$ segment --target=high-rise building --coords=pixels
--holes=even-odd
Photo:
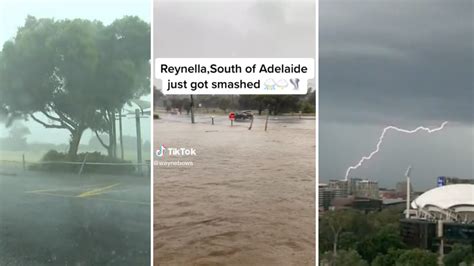
[[[334,180],[334,179],[329,181],[328,188],[334,191],[335,195],[335,197],[344,198],[348,196],[349,195],[348,190],[348,181],[344,180]]]
[[[355,186],[353,191],[353,195],[357,197],[363,197],[373,199],[378,199],[379,197],[379,192],[378,183],[377,181],[367,180],[359,180],[354,184]]]
[[[329,187],[327,184],[319,184],[319,207],[321,211],[324,210],[328,210],[331,205],[332,200],[335,198],[335,190],[330,188]]]
[[[356,185],[358,182],[364,180],[360,178],[349,178],[348,181],[348,194],[351,195],[355,195],[356,193]]]

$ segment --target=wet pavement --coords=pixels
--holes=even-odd
[[[37,172],[3,169],[0,173],[0,265],[150,265],[150,177],[126,176],[85,175]]]

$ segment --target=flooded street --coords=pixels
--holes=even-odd
[[[191,124],[187,115],[164,115],[161,120],[154,120],[155,150],[163,145],[167,147],[195,149],[196,156],[173,156],[155,157],[155,163],[184,161],[186,165],[154,165],[154,259],[155,265],[314,265],[315,247],[314,237],[315,233],[315,118],[300,119],[296,116],[272,117],[268,125],[268,132],[264,131],[265,117],[256,117],[252,130],[248,130],[249,122],[236,122],[232,128],[226,116],[215,116],[215,125],[211,125],[210,115],[196,116],[196,124]]]

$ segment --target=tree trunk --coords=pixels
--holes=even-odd
[[[109,141],[109,145],[105,148],[107,149],[107,153],[108,157],[111,157],[112,159],[113,155],[113,148],[111,143]]]
[[[71,138],[69,143],[68,158],[72,161],[74,161],[76,159],[80,141],[84,130],[79,128],[74,130],[72,130],[70,136]]]

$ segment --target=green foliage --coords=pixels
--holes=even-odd
[[[367,214],[354,210],[344,210],[330,211],[325,213],[320,217],[319,246],[321,252],[329,251],[334,249],[334,243],[337,242],[337,249],[355,249],[362,258],[370,263],[380,256],[387,255],[390,250],[402,250],[406,248],[399,235],[399,222],[401,209],[394,209],[385,209],[379,212],[375,212]],[[388,260],[386,257],[382,257],[377,260]]]
[[[307,95],[243,95],[239,97],[239,105],[244,109],[256,109],[260,112],[265,109],[269,109],[272,115],[276,115],[287,112],[297,112],[301,111],[304,113],[315,113],[315,92],[310,89]]]
[[[55,150],[49,150],[42,158],[39,164],[31,166],[31,170],[61,172],[69,172],[78,173],[81,167],[81,164],[71,164],[63,163],[69,161],[67,154],[59,152]],[[129,174],[134,172],[134,165],[107,165],[95,164],[93,165],[85,165],[83,169],[83,173],[92,173],[115,174]],[[93,163],[131,163],[131,162],[103,155],[97,151],[92,153],[79,153],[74,162],[83,162],[86,157],[86,162]]]
[[[437,266],[437,255],[427,250],[417,249],[411,249],[409,250],[405,250],[398,258],[396,262],[396,266]]]
[[[333,252],[327,252],[323,254],[321,260],[320,265],[344,266],[365,266],[369,264],[364,260],[361,257],[355,250],[339,250],[335,256],[334,256]]]
[[[222,98],[219,100],[218,107],[225,112],[230,108],[232,103],[231,104],[231,99],[227,98]]]
[[[393,208],[367,214],[353,210],[341,210],[326,212],[321,217],[319,232],[320,232],[320,250],[323,254],[321,257],[321,265],[357,265],[361,261],[370,263],[374,266],[390,266],[394,265],[403,266],[424,266],[437,265],[437,254],[431,252],[426,250],[416,249],[408,249],[401,239],[399,233],[399,222],[401,209]],[[450,253],[444,257],[444,263],[447,265],[458,265],[463,262],[467,264],[472,263],[473,257],[472,246],[467,246],[455,245]],[[338,243],[337,257],[341,257],[348,256],[346,250],[352,250],[352,254],[342,262],[337,258],[332,257],[332,250],[334,247],[334,242]],[[335,261],[336,264],[323,264],[323,262],[329,263]],[[353,264],[345,264],[348,261]],[[338,234],[337,240],[334,236]],[[356,257],[360,259],[353,259]]]
[[[372,266],[391,266],[396,265],[396,263],[401,254],[403,254],[404,250],[398,249],[389,249],[387,253],[385,254],[378,254],[376,258],[372,261]]]
[[[338,247],[339,249],[352,250],[352,249],[355,250],[357,246],[358,241],[360,240],[356,234],[353,232],[348,231],[344,232],[340,232],[342,233],[339,235]]]
[[[390,249],[400,249],[405,248],[405,244],[401,240],[398,230],[397,230],[389,225],[386,226],[376,232],[375,235],[371,235],[358,243],[357,246],[357,250],[362,257],[366,260],[370,262],[374,260],[379,254],[387,254]]]
[[[391,249],[385,254],[379,254],[372,262],[371,266],[390,266],[394,265],[399,266],[436,266],[438,261],[437,254],[434,253],[427,250],[417,249]]]
[[[443,261],[446,266],[457,266],[461,264],[461,263],[465,263],[466,265],[470,265],[474,263],[474,255],[473,246],[467,245],[455,244],[452,248],[452,249],[448,254],[444,256]]]
[[[149,25],[136,17],[125,17],[115,21],[110,26],[104,26],[101,22],[78,19],[68,20],[40,19],[28,16],[23,27],[19,28],[15,37],[4,44],[0,59],[0,110],[13,117],[29,117],[47,128],[67,129],[71,134],[70,148],[68,153],[71,159],[75,157],[82,134],[88,128],[104,132],[110,132],[111,114],[133,98],[148,92],[149,60],[150,55],[149,38]]]
[[[374,228],[374,230],[378,230],[383,227],[390,226],[391,226],[396,230],[398,231],[399,221],[401,217],[401,213],[403,212],[403,208],[401,207],[397,207],[399,208],[391,208],[383,209],[382,211],[378,212],[369,213],[366,218],[371,221],[371,223]]]
[[[301,108],[300,108],[303,114],[304,113],[315,113],[315,105],[313,105],[307,102],[304,102],[301,106]]]

